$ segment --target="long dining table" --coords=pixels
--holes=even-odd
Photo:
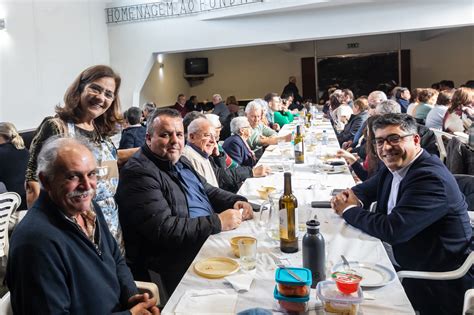
[[[306,130],[305,143],[305,164],[293,164],[294,160],[285,156],[285,151],[292,148],[287,144],[281,144],[268,147],[258,164],[268,165],[274,170],[271,175],[259,178],[249,178],[243,184],[238,193],[248,198],[249,202],[259,205],[264,202],[256,191],[262,187],[275,187],[277,192],[281,192],[283,188],[283,171],[292,171],[292,190],[298,201],[299,241],[299,252],[290,254],[280,252],[279,242],[271,238],[261,223],[260,212],[254,212],[254,219],[245,221],[236,229],[209,236],[197,255],[163,310],[162,314],[195,314],[200,313],[213,314],[236,313],[253,308],[265,308],[275,314],[282,313],[273,295],[277,265],[281,263],[287,266],[302,267],[302,240],[304,233],[301,223],[316,216],[320,224],[320,230],[325,240],[326,256],[326,278],[329,279],[333,269],[341,264],[341,255],[345,256],[349,262],[362,262],[367,266],[377,266],[389,272],[392,277],[389,281],[382,281],[380,285],[363,286],[364,299],[359,308],[358,314],[411,314],[415,313],[398,278],[381,241],[349,225],[330,208],[311,208],[311,201],[330,201],[332,189],[344,189],[355,185],[354,178],[347,166],[339,172],[323,171],[318,166],[320,159],[334,154],[339,147],[334,131],[329,122],[321,120]],[[252,280],[249,290],[235,291],[226,278],[210,279],[199,276],[194,270],[195,263],[211,257],[226,257],[238,261],[231,251],[230,239],[236,236],[254,236],[257,240],[257,260],[256,269],[252,271],[239,270],[236,275],[243,274]],[[203,291],[202,295],[220,292],[219,297],[234,296],[228,300],[233,305],[230,309],[215,300],[215,307],[209,307],[204,311],[199,311],[197,299],[190,303],[188,298],[191,291],[197,295]],[[311,290],[307,314],[325,314],[314,289]],[[293,132],[296,124],[288,124],[283,127],[279,134]],[[327,140],[322,144],[322,130],[326,130]],[[196,306],[191,309],[187,305]]]

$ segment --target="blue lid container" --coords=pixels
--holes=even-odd
[[[302,297],[291,297],[285,296],[280,294],[277,288],[277,286],[275,286],[274,291],[274,297],[276,300],[283,301],[287,301],[297,303],[304,303],[308,301],[309,301],[310,297],[309,295]]]
[[[284,268],[278,268],[275,273],[275,279],[277,283],[294,286],[301,286],[306,285],[310,286],[312,283],[312,275],[310,270],[306,268],[290,267]],[[301,278],[302,281],[297,280],[297,279],[288,273],[286,269],[290,269],[294,273]]]

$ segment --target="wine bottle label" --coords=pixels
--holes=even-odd
[[[287,210],[286,208],[282,208],[279,212],[280,230],[280,238],[287,239],[289,238],[288,233],[288,219]]]
[[[301,142],[297,143],[296,143],[294,147],[295,152],[302,152],[303,150],[303,143]]]
[[[294,232],[296,237],[300,236],[299,229],[299,210],[297,206],[294,210],[295,214],[295,232]]]

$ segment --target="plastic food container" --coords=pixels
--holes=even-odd
[[[290,312],[306,312],[308,307],[308,302],[310,298],[309,295],[304,297],[290,297],[282,295],[280,293],[277,288],[277,286],[275,286],[274,291],[274,297],[278,302],[282,310],[284,310]]]
[[[277,268],[275,275],[275,279],[277,283],[278,293],[283,296],[290,297],[305,297],[309,296],[310,288],[312,281],[311,271],[306,268],[289,267],[285,268]],[[291,270],[295,274],[302,280],[297,280],[297,279],[289,273],[287,269]]]
[[[361,276],[355,272],[347,272],[340,271],[338,272],[334,272],[331,276],[334,280],[336,283],[337,288],[343,293],[346,294],[350,294],[357,291],[359,287],[359,285],[362,279],[362,276]]]
[[[317,295],[322,302],[327,315],[356,315],[358,312],[359,305],[363,300],[363,295],[362,290],[359,286],[357,291],[353,293],[349,294],[344,294],[340,292],[337,288],[336,283],[332,281],[323,281],[318,283],[317,288]]]

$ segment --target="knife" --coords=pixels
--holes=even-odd
[[[282,264],[277,264],[278,267],[287,271],[289,275],[290,275],[295,279],[301,282],[303,282],[303,279],[295,273],[293,271]]]

